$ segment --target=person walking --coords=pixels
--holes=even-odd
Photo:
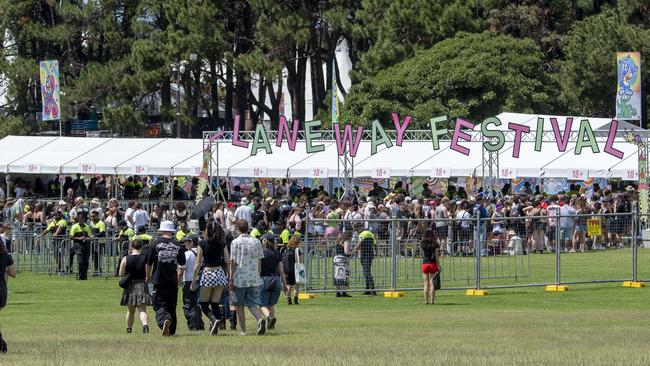
[[[218,221],[212,219],[206,224],[205,239],[200,242],[197,251],[196,263],[193,268],[193,277],[190,289],[197,289],[197,282],[200,286],[199,299],[200,307],[203,312],[210,320],[210,335],[217,335],[220,328],[223,322],[222,320],[224,312],[220,307],[221,296],[224,288],[228,283],[228,278],[225,271],[226,263],[230,260],[225,241],[225,233],[222,227]]]
[[[161,236],[152,243],[152,248],[148,251],[146,259],[146,275],[145,282],[153,284],[155,291],[153,299],[153,306],[156,313],[156,321],[164,337],[176,334],[177,320],[176,310],[178,294],[178,278],[182,278],[185,264],[185,259],[184,250],[174,238],[175,228],[173,222],[169,221],[163,221],[158,230]]]
[[[185,247],[186,266],[187,270],[184,273],[184,279],[182,292],[183,310],[189,331],[200,331],[204,330],[204,324],[201,315],[201,311],[199,307],[197,288],[192,286],[194,274],[193,270],[198,262],[201,265],[197,260],[198,248],[198,240],[197,236],[191,234],[184,237],[182,241]]]
[[[430,229],[425,231],[422,239],[420,245],[422,252],[422,260],[421,271],[423,275],[424,287],[424,296],[425,304],[434,304],[435,298],[435,292],[436,288],[435,283],[439,278],[439,256],[440,252],[438,239],[435,231]]]
[[[267,233],[262,236],[262,241],[264,257],[261,261],[261,270],[260,275],[263,283],[259,285],[259,289],[261,306],[261,310],[268,322],[267,329],[270,330],[274,329],[277,320],[275,310],[275,306],[277,303],[281,292],[286,292],[286,284],[281,256],[275,245],[275,236],[271,233]]]
[[[128,284],[124,289],[120,304],[127,307],[126,321],[127,329],[127,333],[131,333],[134,321],[134,317],[137,309],[143,328],[143,333],[149,333],[148,318],[146,307],[152,304],[151,296],[145,283],[145,266],[145,258],[141,253],[143,243],[139,240],[135,240],[131,242],[132,252],[121,260],[119,271],[119,276],[123,278],[128,275]]]
[[[8,296],[7,283],[7,276],[14,278],[16,278],[17,273],[12,256],[8,252],[6,248],[2,242],[0,242],[0,312],[6,305]],[[7,353],[7,345],[3,338],[2,333],[0,333],[0,353]]]
[[[249,229],[247,220],[242,219],[238,219],[235,224],[239,236],[232,241],[229,274],[229,288],[231,292],[232,303],[236,308],[239,326],[241,331],[240,335],[246,335],[246,331],[244,307],[248,307],[250,311],[257,321],[257,334],[261,335],[265,334],[266,328],[266,321],[259,308],[259,295],[258,286],[262,283],[259,269],[260,265],[260,261],[264,256],[262,246],[259,240],[251,237],[247,234]]]
[[[69,237],[74,241],[73,250],[77,257],[78,267],[78,280],[87,280],[87,276],[89,264],[90,254],[91,237],[92,235],[90,226],[86,222],[86,211],[79,211],[76,216],[76,223],[70,228]],[[72,256],[71,254],[70,269],[72,269]]]
[[[287,289],[286,293],[288,305],[299,305],[298,299],[299,297],[299,285],[296,280],[295,267],[295,263],[298,261],[302,262],[302,253],[299,247],[300,241],[300,237],[294,234],[289,240],[287,245],[282,254],[282,259],[286,281]],[[293,296],[293,302],[292,299],[292,294]]]

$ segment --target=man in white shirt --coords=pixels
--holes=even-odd
[[[127,222],[127,226],[130,228],[134,229],[133,222],[133,213],[135,212],[134,208],[135,204],[135,201],[131,201],[128,203],[128,207],[125,213],[125,221]]]
[[[234,215],[237,220],[244,220],[248,223],[248,227],[251,228],[253,225],[251,215],[252,217],[252,211],[250,207],[248,207],[249,202],[247,198],[245,197],[241,199],[241,204],[235,211]]]
[[[227,209],[224,215],[225,215],[225,219],[224,228],[225,231],[231,233],[232,236],[236,235],[236,229],[234,225],[235,221],[237,220],[235,216],[236,203],[229,202],[227,205]]]
[[[248,307],[250,311],[257,321],[257,335],[264,335],[266,328],[266,321],[262,313],[259,308],[260,301],[259,292],[259,286],[262,282],[260,275],[260,264],[261,260],[264,256],[263,249],[260,241],[247,234],[249,229],[247,221],[239,218],[235,223],[239,237],[233,240],[231,246],[229,276],[229,288],[231,292],[231,304],[235,306],[238,319],[242,335],[246,335],[244,307]]]
[[[133,219],[133,228],[137,231],[139,227],[147,227],[149,223],[149,216],[147,212],[141,207],[141,203],[137,202],[133,207],[133,211],[132,215]]]

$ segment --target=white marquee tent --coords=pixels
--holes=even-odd
[[[0,141],[0,169],[6,173],[25,174],[83,174],[189,176],[198,175],[202,165],[202,139],[137,139],[7,136]],[[575,142],[569,142],[565,152],[559,152],[555,143],[545,141],[540,152],[534,150],[534,142],[522,142],[519,158],[512,158],[513,143],[508,141],[499,153],[499,177],[504,178],[531,177],[561,177],[572,178],[603,177],[636,180],[637,161],[636,148],[619,137],[614,144],[615,148],[624,152],[624,159],[619,159],[603,152],[605,138],[598,137],[600,153],[594,155],[588,147],[579,155],[574,154]],[[468,156],[451,149],[449,141],[440,141],[440,149],[433,150],[432,141],[404,141],[402,146],[380,146],[376,154],[372,155],[370,141],[361,141],[354,162],[354,177],[401,176],[463,177],[482,174],[482,146],[480,142],[469,142],[461,140],[460,145],[470,149]],[[276,178],[323,177],[336,178],[342,169],[337,154],[337,147],[335,141],[318,141],[314,143],[325,145],[325,151],[307,155],[304,141],[299,141],[294,151],[290,151],[285,141],[280,148],[272,144],[272,155],[262,150],[252,157],[251,150],[220,142],[218,150],[213,153],[213,161],[219,161],[218,173],[216,163],[212,165],[214,175],[237,177],[269,177]],[[537,115],[505,113],[499,115],[504,130],[509,122],[521,123],[536,129]],[[607,131],[612,120],[590,118],[591,126],[598,131]],[[581,117],[574,117],[572,130],[577,131]],[[558,124],[563,130],[566,116],[558,116]],[[630,129],[635,127],[622,121],[618,129]],[[550,130],[549,116],[544,116],[547,122],[545,129]]]

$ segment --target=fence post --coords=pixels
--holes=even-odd
[[[638,282],[637,265],[638,267],[638,237],[640,233],[639,227],[639,220],[640,218],[635,206],[634,206],[632,214],[632,240],[631,244],[632,248],[632,282]]]
[[[303,264],[305,268],[305,275],[306,279],[304,291],[306,294],[310,289],[310,262],[309,239],[309,215],[306,215],[305,220],[305,224],[304,229],[305,227],[304,244],[305,242],[304,249]]]
[[[481,287],[481,251],[482,247],[480,231],[481,230],[480,225],[480,215],[481,214],[477,215],[476,224],[474,232],[474,249],[476,261],[476,290],[479,290]]]
[[[556,263],[555,284],[560,286],[561,280],[561,250],[560,246],[561,238],[560,232],[561,228],[561,213],[558,209],[558,214],[556,217],[556,223],[554,235],[555,237],[555,255]]]
[[[396,292],[396,282],[397,260],[396,250],[397,248],[397,228],[398,222],[396,216],[394,216],[393,221],[391,239],[391,280],[390,278],[391,284],[391,290]]]

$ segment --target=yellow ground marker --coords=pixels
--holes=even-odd
[[[551,292],[564,292],[568,291],[568,287],[564,285],[547,285],[545,288],[546,291]]]
[[[405,296],[405,294],[404,292],[396,291],[386,291],[388,292],[384,292],[383,295],[386,298],[400,298]]]
[[[470,289],[466,290],[466,296],[487,296],[488,294],[489,293],[485,290],[475,289]]]
[[[298,297],[299,300],[315,299],[315,295],[306,293],[300,293]]]
[[[641,282],[631,281],[626,281],[623,283],[623,287],[636,288],[638,288],[645,287],[645,283]]]

